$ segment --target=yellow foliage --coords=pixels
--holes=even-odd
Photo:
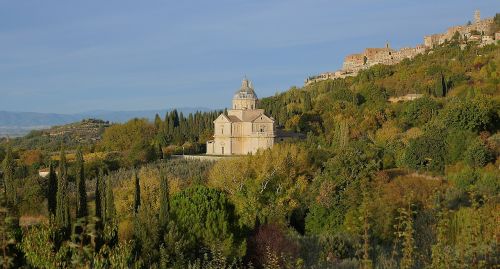
[[[216,163],[210,172],[208,184],[212,187],[220,189],[230,194],[229,196],[235,205],[237,210],[242,217],[244,223],[251,224],[258,215],[271,216],[282,216],[299,207],[301,200],[307,191],[312,170],[306,150],[296,145],[290,144],[278,144],[271,149],[260,151],[254,155],[222,160]]]
[[[392,121],[387,121],[389,122],[384,123],[381,128],[377,130],[375,135],[375,139],[378,144],[385,144],[388,142],[396,140],[401,134],[402,130],[398,127],[396,122]]]

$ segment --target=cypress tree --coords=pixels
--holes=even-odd
[[[70,226],[70,221],[68,199],[68,190],[67,173],[67,169],[66,158],[64,148],[61,148],[59,168],[58,184],[57,188],[56,207],[56,223],[58,227],[64,229],[69,230]]]
[[[137,213],[141,203],[140,190],[140,181],[137,170],[136,172],[135,170],[135,185],[134,202],[134,212]]]
[[[77,218],[80,218],[88,216],[87,203],[87,198],[85,180],[84,165],[84,161],[81,147],[79,147],[76,154],[76,165],[77,171],[76,180],[77,194],[76,192],[77,204],[76,214]]]
[[[156,113],[154,122],[155,128],[157,131],[160,130],[160,129],[162,125],[162,121],[158,113],[157,115]]]
[[[17,197],[15,185],[14,178],[15,163],[12,155],[12,151],[9,142],[7,145],[6,154],[2,164],[3,172],[3,177],[4,191],[6,199],[8,204],[14,205],[17,201]]]
[[[106,223],[112,222],[115,217],[116,213],[114,201],[113,189],[111,183],[111,177],[108,176],[106,180],[105,189],[105,208],[104,210],[105,214],[104,218]]]
[[[53,217],[56,213],[57,203],[57,187],[58,181],[56,173],[54,169],[54,164],[51,162],[49,166],[48,185],[47,197],[48,203],[48,209],[49,215]]]
[[[99,171],[98,175],[96,179],[95,196],[95,216],[100,220],[102,220],[102,213],[101,194],[101,190],[102,170],[99,170]]]
[[[168,180],[165,174],[161,168],[160,170],[160,205],[159,220],[160,230],[165,231],[169,220],[169,199]]]
[[[447,88],[447,84],[444,76],[441,72],[441,90],[442,96],[440,97],[445,97],[447,93],[448,89]]]

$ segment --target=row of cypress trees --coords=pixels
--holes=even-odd
[[[49,217],[56,225],[59,228],[65,232],[69,232],[71,227],[70,203],[69,198],[70,196],[68,184],[68,166],[64,148],[61,147],[60,157],[57,174],[55,170],[55,166],[52,162],[49,167],[48,190],[47,196]],[[115,215],[114,198],[110,179],[105,180],[103,171],[101,170],[96,178],[95,199],[95,217],[102,223],[107,223],[112,221]],[[76,205],[75,214],[77,219],[85,219],[89,216],[89,212],[87,200],[86,182],[83,153],[80,146],[76,153],[76,159],[75,163],[76,171],[76,191],[75,195],[76,199]]]

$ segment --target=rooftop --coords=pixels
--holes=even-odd
[[[244,78],[242,82],[241,88],[237,91],[236,92],[233,98],[234,99],[257,99],[257,96],[253,88],[252,82],[245,78]]]

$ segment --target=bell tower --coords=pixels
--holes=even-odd
[[[474,15],[474,23],[479,23],[481,19],[480,12],[480,10],[475,10]]]

